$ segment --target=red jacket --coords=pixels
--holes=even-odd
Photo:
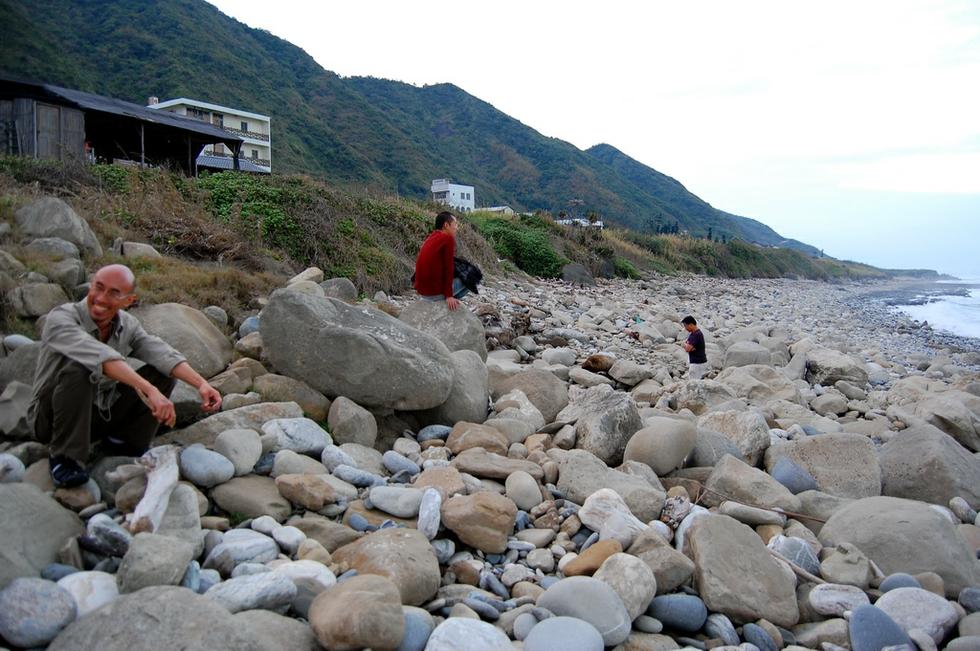
[[[419,252],[416,262],[414,287],[420,295],[427,296],[443,295],[448,298],[453,296],[454,257],[455,247],[455,238],[451,235],[442,231],[433,231],[425,240]]]

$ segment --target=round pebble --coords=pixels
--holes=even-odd
[[[909,587],[918,588],[922,587],[918,580],[909,574],[901,573],[895,573],[886,577],[881,583],[878,589],[884,593],[899,588],[907,588]]]
[[[848,624],[849,637],[852,651],[880,651],[887,646],[906,645],[912,645],[912,641],[899,625],[880,609],[871,605],[862,605],[853,611]]]
[[[452,428],[444,425],[430,425],[420,430],[417,437],[417,441],[420,443],[430,440],[438,439],[444,441],[447,439]]]
[[[0,483],[10,483],[22,481],[25,471],[25,466],[18,457],[8,453],[0,453]]]
[[[980,611],[980,587],[967,587],[962,590],[958,596],[958,603],[965,609],[967,613],[971,613]]]
[[[656,596],[648,608],[647,614],[658,619],[666,626],[685,632],[696,632],[704,626],[708,615],[707,609],[703,601],[698,597],[692,595],[676,594]]]
[[[746,642],[754,645],[761,651],[780,651],[776,643],[765,629],[758,625],[753,623],[747,623],[742,628],[742,634]]]
[[[423,651],[435,627],[435,623],[431,614],[421,608],[410,606],[402,606],[405,625],[403,639],[395,651]]]
[[[740,642],[739,637],[733,624],[727,616],[719,613],[715,613],[708,616],[704,626],[704,630],[710,637],[720,639],[728,646],[737,646]]]
[[[572,617],[558,616],[540,622],[532,628],[524,640],[524,651],[551,651],[558,649],[565,651],[603,651],[604,647],[603,637],[593,625],[581,619]]]
[[[633,627],[637,630],[645,633],[654,634],[658,634],[662,632],[663,628],[663,623],[656,619],[647,615],[640,615],[633,621]]]

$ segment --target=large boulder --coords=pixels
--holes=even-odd
[[[577,447],[593,454],[608,465],[618,465],[622,460],[624,451],[629,438],[642,427],[642,420],[635,402],[629,394],[615,391],[606,384],[586,389],[573,388],[570,392],[570,403],[558,415],[556,420],[571,423],[576,423]]]
[[[541,413],[547,423],[554,422],[559,413],[569,405],[569,392],[567,384],[551,372],[541,369],[530,368],[522,372],[503,379],[493,385],[493,395],[495,399],[516,389],[521,390]]]
[[[17,381],[32,387],[38,358],[40,354],[41,346],[40,342],[33,342],[18,347],[6,356],[0,359],[0,390],[4,389],[10,382]]]
[[[365,306],[352,306],[336,299],[318,297],[292,291],[276,290],[262,314],[260,330],[269,360],[280,372],[300,379],[327,396],[343,395],[361,405],[408,410],[430,409],[445,402],[452,389],[454,369],[450,352],[442,342],[378,310]]]
[[[624,454],[624,460],[645,463],[659,476],[665,475],[678,468],[682,467],[687,456],[694,448],[698,439],[697,430],[693,423],[682,419],[666,418],[649,418],[644,427],[638,431],[629,439]]]
[[[739,341],[728,347],[725,353],[723,367],[739,367],[751,365],[766,365],[771,363],[771,354],[769,350],[763,346],[753,341]]]
[[[382,650],[398,648],[404,636],[405,622],[398,588],[388,579],[381,576],[368,574],[353,577],[320,593],[313,602],[310,608],[309,620],[319,642],[327,649],[348,649],[369,648]]]
[[[723,434],[736,444],[743,458],[751,465],[755,465],[761,458],[764,452],[770,443],[769,428],[765,418],[759,413],[755,411],[719,411],[709,413],[700,417],[698,421],[698,428],[713,431]]]
[[[504,553],[507,548],[508,537],[512,534],[517,514],[517,507],[509,497],[486,491],[482,491],[471,495],[457,495],[444,502],[441,509],[443,525],[467,545],[475,547],[487,553]]]
[[[785,487],[768,474],[741,461],[730,455],[725,455],[715,466],[705,482],[706,488],[717,493],[707,497],[708,504],[724,501],[723,496],[754,506],[765,508],[778,508],[793,512],[800,512],[801,501]]]
[[[855,499],[882,495],[882,471],[879,465],[878,453],[868,437],[859,434],[831,433],[794,440],[771,447],[766,451],[765,460],[766,469],[771,473],[779,457],[786,457],[808,471],[816,481],[820,491],[836,496]]]
[[[882,494],[893,497],[899,497],[946,505],[951,498],[959,496],[967,500],[972,508],[980,510],[980,457],[971,453],[951,437],[931,426],[924,425],[908,429],[897,434],[882,447],[880,454],[882,481]]]
[[[47,196],[36,200],[17,210],[15,214],[16,221],[24,236],[30,238],[58,237],[74,244],[87,256],[97,258],[103,254],[102,248],[95,235],[87,223],[64,201],[55,197]]]
[[[723,384],[732,389],[736,395],[756,403],[765,403],[771,400],[780,399],[803,405],[803,401],[799,389],[782,371],[767,365],[760,365],[756,364],[724,369],[716,378],[716,382]]]
[[[437,558],[427,538],[416,530],[404,528],[387,528],[379,530],[335,550],[332,554],[335,561],[346,564],[360,574],[376,574],[387,577],[397,586],[403,603],[409,605],[419,605],[429,600],[439,589],[441,577]]]
[[[102,651],[129,651],[133,649],[186,649],[222,651],[261,651],[264,647],[247,633],[226,609],[213,600],[182,587],[168,586],[153,586],[123,596],[66,627],[48,647],[50,651],[76,651],[80,649],[98,649]]]
[[[697,520],[688,531],[685,540],[695,564],[694,578],[696,589],[710,611],[724,614],[739,625],[763,618],[779,626],[788,627],[795,625],[799,618],[794,579],[780,568],[759,537],[751,528],[727,516],[711,515]]]
[[[487,357],[486,336],[483,325],[479,318],[468,309],[449,310],[444,301],[432,301],[418,300],[405,307],[399,315],[399,319],[411,326],[442,341],[451,351],[470,350],[478,354],[484,362]]]
[[[159,337],[182,353],[193,368],[205,378],[210,378],[224,370],[232,360],[233,347],[230,341],[203,312],[175,302],[139,308],[131,312],[138,318],[147,332]]]
[[[842,380],[855,384],[862,388],[868,381],[868,373],[864,364],[841,352],[826,348],[816,347],[806,351],[806,379],[809,383],[830,386],[836,382]]]
[[[831,547],[844,542],[852,543],[880,567],[885,574],[904,573],[935,572],[943,578],[947,597],[955,598],[964,587],[980,585],[980,569],[974,552],[947,517],[929,505],[915,501],[890,497],[869,497],[849,503],[836,510],[821,529],[818,536],[821,543]]]
[[[38,576],[43,567],[58,560],[58,551],[69,539],[85,533],[85,529],[80,519],[71,511],[64,508],[34,485],[26,483],[0,484],[0,590],[16,577]]]
[[[737,398],[735,392],[727,386],[716,381],[710,380],[691,380],[678,383],[673,391],[672,396],[678,410],[687,409],[696,415],[705,414],[717,406],[731,401]]]
[[[661,485],[654,485],[642,476],[630,474],[610,468],[593,454],[583,450],[573,450],[566,452],[554,452],[559,464],[559,476],[557,487],[574,503],[583,504],[590,495],[603,488],[610,488],[623,498],[633,515],[645,522],[658,518],[665,502],[666,493]]]
[[[419,417],[424,423],[452,425],[460,421],[482,424],[486,420],[490,393],[488,368],[477,354],[470,350],[456,350],[451,355],[454,371],[454,378],[451,391],[445,402],[434,409],[418,412]]]
[[[60,285],[49,283],[33,283],[14,288],[7,294],[7,298],[15,314],[22,317],[33,318],[44,315],[52,309],[69,301],[68,297]]]
[[[888,416],[911,424],[923,423],[935,427],[951,436],[963,446],[973,451],[980,451],[980,410],[973,410],[953,391],[933,395],[931,394],[909,404],[888,408]]]
[[[16,381],[12,381],[0,393],[0,434],[15,438],[33,438],[33,432],[27,420],[28,410],[33,394],[33,386]]]

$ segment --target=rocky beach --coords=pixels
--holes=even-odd
[[[412,651],[667,651],[673,649],[975,651],[980,645],[980,341],[942,333],[902,315],[878,298],[891,286],[778,279],[732,280],[689,275],[573,282],[522,277],[492,277],[457,311],[407,295],[360,298],[352,282],[309,268],[266,297],[255,314],[234,320],[219,306],[149,305],[133,310],[146,329],[177,347],[223,396],[222,412],[202,418],[195,390],[180,384],[173,395],[179,419],[141,459],[93,455],[89,484],[69,490],[52,486],[45,447],[31,440],[25,417],[40,343],[24,335],[3,336],[0,366],[0,644],[12,649],[360,649]],[[55,305],[84,296],[89,258],[104,246],[64,202],[45,198],[18,210],[15,229],[0,230],[0,281],[19,317],[40,319]],[[705,333],[710,371],[704,380],[688,380],[681,317],[695,315]],[[31,269],[5,249],[14,243],[47,253],[48,266]],[[119,250],[134,259],[156,251],[126,242]]]

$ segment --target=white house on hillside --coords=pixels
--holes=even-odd
[[[161,102],[155,97],[149,97],[148,108],[165,110],[212,124],[243,138],[245,142],[242,147],[240,157],[241,169],[246,171],[271,173],[271,118],[265,115],[187,98],[179,98]],[[197,159],[198,167],[217,169],[233,169],[233,153],[222,144],[207,145]]]
[[[448,179],[436,179],[432,181],[431,189],[433,200],[438,203],[442,203],[455,208],[461,212],[470,212],[474,210],[475,206],[475,195],[473,186],[454,184]]]
[[[488,212],[496,213],[500,213],[506,215],[512,215],[516,213],[510,206],[504,205],[502,206],[493,206],[486,208],[481,208],[481,210]]]

